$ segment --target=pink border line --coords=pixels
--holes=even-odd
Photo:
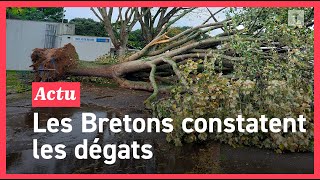
[[[0,2],[0,26],[3,27],[0,31],[2,41],[0,41],[1,45],[1,51],[0,55],[2,59],[0,65],[0,81],[2,85],[0,88],[0,115],[1,119],[0,124],[0,178],[5,178],[42,179],[65,178],[71,179],[75,178],[80,179],[96,179],[109,178],[116,179],[120,178],[141,179],[148,179],[152,178],[157,179],[161,178],[190,179],[207,179],[220,178],[224,179],[231,178],[249,179],[266,178],[296,179],[301,178],[306,178],[311,179],[320,178],[320,159],[319,152],[320,146],[319,142],[315,140],[314,145],[314,174],[6,174],[6,91],[5,87],[6,80],[5,76],[6,70],[6,41],[5,43],[6,33],[5,31],[6,23],[5,11],[6,7],[55,7],[59,6],[68,7],[108,6],[121,7],[129,6],[136,7],[177,7],[181,6],[188,7],[315,7],[315,17],[320,17],[320,2],[282,1],[272,1],[268,2],[264,1],[191,1],[184,2],[180,1],[153,1],[149,2],[141,1],[104,1],[98,2],[72,1],[57,1],[53,2],[47,1],[19,1],[15,2]],[[315,90],[314,103],[315,110],[314,117],[315,122],[314,127],[316,129],[320,129],[319,120],[320,113],[318,108],[320,97],[318,93],[319,91],[319,87],[320,73],[316,71],[319,70],[320,63],[318,60],[320,57],[319,47],[320,45],[319,41],[314,41],[314,51],[315,61],[314,68],[315,82],[314,86]],[[319,29],[320,20],[316,18],[314,36],[315,40],[320,38],[320,27]],[[316,130],[314,135],[316,140],[320,135],[320,131]]]

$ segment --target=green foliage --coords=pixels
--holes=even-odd
[[[192,27],[187,26],[183,26],[181,27],[170,27],[168,30],[168,34],[166,34],[170,37],[172,37],[182,32],[191,28]]]
[[[242,32],[232,36],[231,40],[222,45],[221,50],[214,58],[201,60],[196,62],[189,60],[187,64],[180,66],[181,73],[187,84],[180,83],[172,89],[170,98],[154,103],[154,113],[160,117],[172,117],[174,121],[174,131],[167,135],[167,140],[176,144],[206,141],[212,139],[235,146],[244,145],[272,149],[278,152],[289,151],[293,152],[306,151],[313,151],[314,131],[313,110],[313,30],[305,27],[291,27],[286,23],[288,9],[282,8],[250,8],[239,11],[232,11],[234,18],[234,27],[242,23],[245,27]],[[187,117],[197,118],[201,117],[205,118],[216,117],[223,119],[227,117],[235,117],[240,114],[244,117],[251,117],[258,118],[262,115],[279,118],[290,117],[296,118],[300,115],[304,115],[308,121],[305,125],[307,132],[287,133],[245,133],[235,132],[231,134],[227,133],[205,133],[199,134],[195,133],[187,134],[181,130],[181,121]],[[219,69],[223,59],[222,53],[227,50],[233,56],[242,57],[245,60],[233,60],[234,71],[226,77]],[[278,44],[276,48],[270,48],[263,50],[259,47],[274,47],[274,41]],[[287,52],[280,52],[278,48],[286,46]],[[200,65],[204,67],[202,72],[198,71]],[[306,13],[310,13],[311,9],[305,9]],[[265,29],[257,34],[257,29]]]
[[[110,65],[119,63],[119,59],[115,57],[113,57],[109,54],[104,54],[106,55],[99,56],[99,57],[95,59],[95,63],[100,64],[106,65]]]
[[[76,35],[91,36],[98,36],[103,37],[107,36],[104,26],[101,22],[97,22],[90,18],[75,18],[71,20],[70,21],[69,23],[75,24],[75,33]]]
[[[136,29],[138,30],[132,31],[129,33],[128,41],[128,45],[133,47],[136,48],[141,49],[145,46],[147,42],[145,42],[144,38],[143,38],[141,29]]]
[[[62,20],[63,12],[63,8],[20,8],[10,7],[6,9],[6,17],[9,19],[32,20],[41,21],[57,22],[61,22]]]

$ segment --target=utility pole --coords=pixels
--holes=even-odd
[[[63,6],[62,11],[62,24],[64,21],[64,15],[65,17],[64,13],[65,11]]]

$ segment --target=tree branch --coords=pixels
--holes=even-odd
[[[102,22],[104,22],[104,21],[97,13],[94,9],[94,8],[91,7],[90,9],[98,19]]]
[[[145,102],[145,103],[147,107],[151,108],[151,102],[155,100],[157,97],[159,90],[156,82],[155,79],[156,65],[151,63],[150,62],[151,69],[149,79],[151,84],[153,88],[153,92]]]

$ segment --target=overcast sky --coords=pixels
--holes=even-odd
[[[209,13],[206,8],[198,8],[191,13],[181,19],[174,24],[174,26],[195,26],[200,24],[204,21],[209,17]],[[74,18],[90,18],[96,20],[94,21],[99,21],[97,17],[92,12],[89,7],[66,7],[65,10],[65,18],[69,20],[73,19]],[[225,16],[223,12],[221,12],[215,17],[219,20],[224,20]],[[216,12],[217,10],[222,9],[217,7],[218,8],[209,8],[212,13]],[[139,29],[140,27],[138,22],[134,28],[135,29]],[[117,16],[117,12],[115,12],[114,14],[115,18]],[[212,21],[214,20],[209,20]]]

